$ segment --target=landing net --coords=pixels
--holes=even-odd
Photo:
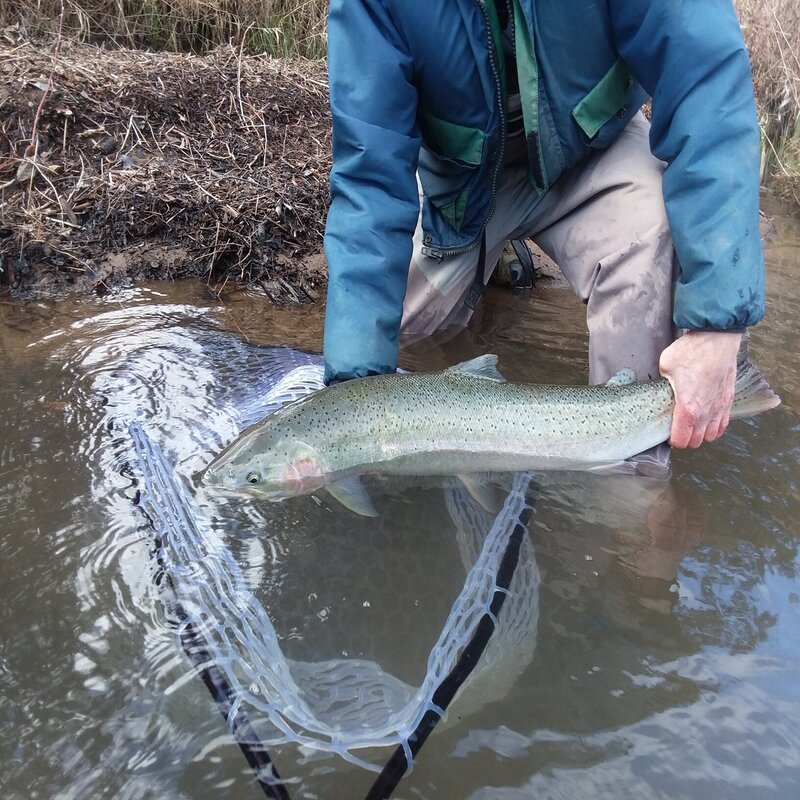
[[[141,493],[139,504],[152,525],[158,547],[154,557],[169,603],[181,606],[181,631],[190,629],[202,639],[209,663],[223,675],[231,690],[227,721],[233,729],[239,711],[247,712],[263,745],[295,744],[335,754],[352,763],[377,772],[382,766],[365,758],[365,748],[402,747],[408,766],[412,761],[409,739],[429,712],[443,713],[433,699],[487,614],[496,625],[488,646],[456,699],[461,717],[493,695],[499,697],[530,660],[536,637],[539,575],[529,537],[523,535],[517,565],[498,619],[490,607],[498,589],[497,576],[511,535],[530,510],[525,498],[530,476],[516,475],[499,514],[489,514],[457,483],[443,489],[465,573],[464,584],[429,655],[425,677],[419,686],[410,686],[372,660],[347,657],[315,661],[291,660],[284,655],[273,621],[248,586],[245,574],[211,520],[208,503],[183,471],[201,442],[209,443],[207,458],[244,428],[279,407],[323,386],[320,359],[290,350],[248,348],[253,352],[239,362],[250,377],[251,389],[241,388],[211,409],[198,406],[195,418],[187,418],[185,409],[171,421],[168,397],[150,400],[162,413],[155,419],[142,410],[116,423],[128,432]]]

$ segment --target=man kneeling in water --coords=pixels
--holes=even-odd
[[[458,0],[423,4],[394,0],[333,0],[329,20],[330,98],[333,122],[332,200],[325,240],[329,279],[324,349],[327,383],[396,370],[399,332],[423,334],[468,321],[506,240],[530,236],[556,261],[587,308],[590,382],[603,382],[623,367],[632,367],[640,381],[663,374],[672,383],[677,404],[669,443],[679,448],[717,439],[727,427],[741,333],[760,319],[764,310],[764,271],[758,225],[759,137],[748,58],[730,0],[710,0],[702,5],[643,0],[546,3],[541,0]],[[644,458],[652,472],[667,471],[668,449]],[[652,127],[638,110],[648,95],[652,97]]]

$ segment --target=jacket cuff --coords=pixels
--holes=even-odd
[[[740,325],[736,325],[728,327],[721,327],[711,326],[683,329],[692,332],[709,332],[732,333],[744,333],[748,330],[750,326]]]

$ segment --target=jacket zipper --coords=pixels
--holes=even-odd
[[[514,14],[513,0],[504,0],[508,15],[511,28],[511,37],[512,51],[514,58],[515,63],[516,61],[516,24]]]
[[[492,218],[496,205],[496,188],[500,170],[505,156],[505,127],[506,123],[500,74],[495,59],[495,49],[491,26],[485,0],[476,0],[483,14],[486,26],[490,65],[494,76],[500,113],[500,144],[498,157],[495,165],[491,183],[491,203],[487,217],[477,237],[471,244],[457,248],[422,247],[422,253],[440,261],[446,256],[459,255],[473,250],[478,246],[490,219]]]

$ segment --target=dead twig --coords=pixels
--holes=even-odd
[[[53,87],[53,76],[56,65],[56,61],[61,45],[65,12],[65,8],[63,0],[61,0],[59,22],[57,35],[53,53],[53,62],[50,74],[47,80],[46,88],[43,90],[41,98],[35,112],[31,131],[29,148],[32,148],[31,153],[35,150],[36,146],[38,127],[43,107],[46,99]]]

